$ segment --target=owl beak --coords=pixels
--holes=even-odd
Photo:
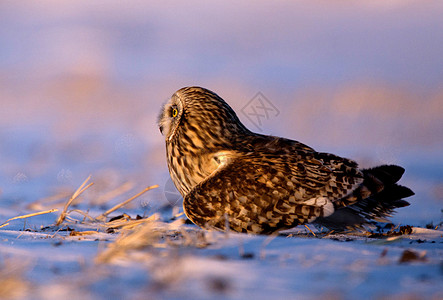
[[[160,133],[163,135],[163,126],[159,126]]]

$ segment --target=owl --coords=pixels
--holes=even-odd
[[[318,152],[303,143],[285,138],[255,133],[246,128],[241,122],[232,108],[220,97],[212,91],[199,87],[186,87],[177,91],[162,108],[158,120],[159,129],[165,138],[167,163],[172,180],[183,197],[184,212],[189,220],[203,228],[234,231],[255,234],[270,234],[309,223],[314,223],[336,231],[356,227],[371,221],[385,221],[395,208],[410,205],[403,199],[414,194],[409,188],[396,184],[405,171],[401,166],[385,165],[363,170],[352,160],[327,153]]]

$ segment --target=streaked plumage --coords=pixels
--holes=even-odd
[[[341,229],[362,224],[372,219],[383,219],[391,213],[394,208],[409,205],[402,198],[413,195],[412,191],[405,187],[396,184],[404,172],[403,168],[393,165],[364,170],[360,169],[354,161],[331,154],[318,152],[299,142],[283,138],[253,133],[242,124],[230,106],[221,98],[209,90],[198,87],[187,87],[176,92],[164,106],[159,116],[159,129],[165,136],[168,168],[173,182],[184,198],[184,211],[191,221],[201,227],[225,230],[227,226],[234,231],[259,234],[266,234],[312,222],[316,222],[332,229]]]

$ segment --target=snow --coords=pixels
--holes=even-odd
[[[108,243],[116,238],[111,234],[102,234],[99,239],[106,242],[97,242],[97,236],[78,239],[67,237],[49,238],[48,234],[24,233],[4,230],[2,234],[3,243],[0,248],[3,257],[13,257],[32,266],[26,273],[26,279],[34,283],[36,292],[60,293],[58,286],[73,292],[80,298],[88,294],[95,298],[138,298],[148,291],[153,298],[202,299],[210,297],[236,299],[251,297],[260,299],[277,298],[314,298],[334,295],[340,298],[375,298],[405,295],[414,295],[422,298],[441,297],[441,263],[443,238],[441,231],[423,243],[416,243],[416,237],[423,238],[421,234],[403,237],[390,243],[360,239],[336,241],[328,238],[300,237],[296,238],[252,236],[230,233],[228,237],[216,232],[212,245],[201,249],[190,246],[173,247],[164,249],[146,249],[130,252],[109,264],[95,264],[92,259],[104,248],[103,243]],[[404,249],[426,252],[426,260],[398,263]],[[42,295],[42,297],[51,299],[52,295]]]
[[[443,40],[442,4],[438,1],[378,1],[344,6],[337,1],[253,2],[216,1],[210,4],[197,0],[189,3],[125,1],[127,2],[45,1],[24,5],[19,2],[1,2],[0,14],[0,226],[10,218],[56,208],[55,212],[11,221],[0,229],[0,298],[35,299],[221,299],[416,298],[443,299],[443,233],[441,229],[443,201],[443,119],[442,66]],[[415,191],[410,206],[400,209],[391,219],[394,225],[413,225],[412,234],[371,239],[361,235],[318,234],[316,238],[303,227],[296,228],[293,235],[270,237],[205,231],[183,222],[182,211],[179,198],[171,184],[166,165],[163,139],[155,123],[161,106],[176,89],[195,84],[214,90],[232,106],[246,126],[254,131],[296,139],[317,149],[356,159],[363,168],[386,163],[400,164],[407,170],[400,182]],[[160,185],[109,215],[113,217],[126,213],[130,218],[155,216],[156,220],[133,229],[133,236],[120,229],[110,232],[108,223],[87,221],[82,213],[94,218],[153,184]],[[261,120],[259,129],[241,111],[260,92],[280,113]],[[93,184],[70,206],[67,220],[59,228],[54,225],[68,199],[90,174]],[[410,250],[415,258],[400,262]]]

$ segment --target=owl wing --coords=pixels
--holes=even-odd
[[[227,162],[210,176],[192,189],[184,198],[184,207],[187,217],[196,224],[202,227],[213,227],[223,230],[229,226],[234,231],[264,234],[314,221],[316,218],[331,215],[334,211],[334,202],[349,194],[362,183],[363,177],[355,162],[326,153],[318,153],[308,148],[285,155],[285,153],[268,153],[259,155],[257,151],[231,157]]]

